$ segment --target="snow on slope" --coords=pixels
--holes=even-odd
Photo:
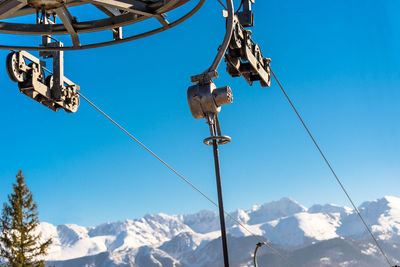
[[[311,243],[317,241],[327,240],[338,237],[336,230],[339,225],[339,217],[326,215],[321,213],[315,213],[311,214],[306,212],[301,212],[292,216],[286,217],[264,224],[261,228],[265,230],[265,236],[274,243],[293,247]]]
[[[260,206],[254,206],[251,210],[247,212],[250,218],[248,222],[250,224],[257,224],[262,223],[273,220],[283,217],[293,215],[296,213],[306,211],[307,209],[296,202],[288,198],[282,198],[281,200],[268,203],[264,204]]]
[[[48,260],[65,260],[105,253],[109,253],[109,258],[114,262],[122,263],[136,261],[138,266],[177,266],[192,256],[194,251],[200,251],[210,249],[208,244],[219,237],[219,220],[216,212],[202,211],[197,213],[188,215],[169,215],[163,214],[149,215],[137,220],[128,220],[121,222],[106,223],[95,227],[83,227],[69,224],[56,226],[46,223],[41,223],[40,229],[43,233],[44,238],[52,236],[54,242],[50,251]],[[253,232],[268,239],[274,243],[289,248],[301,247],[327,240],[333,240],[339,237],[350,237],[362,240],[367,237],[357,215],[348,208],[332,204],[322,205],[315,205],[308,209],[288,198],[254,207],[248,211],[239,209],[230,214]],[[400,241],[400,198],[394,197],[386,197],[377,200],[363,203],[359,209],[380,239],[393,242]],[[236,238],[246,238],[250,234],[227,218],[228,233]],[[200,265],[210,259],[206,257],[201,261]]]
[[[309,208],[308,211],[310,213],[338,213],[342,216],[344,216],[352,213],[353,211],[352,209],[348,207],[344,207],[334,204],[328,204],[322,205],[316,204]]]
[[[386,197],[373,201],[364,202],[359,208],[360,212],[366,220],[367,224],[371,226],[373,232],[377,234],[379,239],[386,240],[395,238],[396,240],[400,240],[400,198],[388,196],[384,196]],[[342,220],[342,225],[338,230],[338,234],[345,236],[359,237],[365,235],[365,230],[358,217],[354,212]]]

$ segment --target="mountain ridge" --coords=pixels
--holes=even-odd
[[[193,214],[169,215],[163,213],[147,215],[139,219],[106,223],[93,227],[84,227],[73,224],[67,224],[55,226],[44,222],[40,224],[40,229],[43,233],[43,238],[52,237],[54,241],[47,260],[59,267],[68,262],[84,262],[89,265],[76,265],[74,266],[100,266],[99,263],[90,265],[92,261],[98,261],[99,257],[104,259],[104,266],[137,266],[141,267],[156,266],[216,266],[216,262],[220,261],[219,222],[217,214],[211,211],[204,210]],[[230,214],[255,234],[287,252],[291,255],[303,249],[320,244],[340,244],[344,247],[350,244],[357,253],[358,262],[369,262],[363,259],[368,256],[370,262],[379,261],[379,254],[355,212],[349,208],[333,204],[313,205],[308,209],[290,198],[283,198],[279,200],[255,206],[247,210],[238,209]],[[400,247],[397,243],[400,239],[400,197],[386,196],[376,200],[363,202],[359,209],[374,233],[380,241],[400,255]],[[247,252],[246,257],[237,257],[235,266],[247,266],[256,242],[250,234],[227,218],[227,230],[232,247],[237,247]],[[331,262],[341,259],[332,255],[313,260],[318,262],[323,266],[341,266]],[[236,242],[254,243],[253,247],[247,248]],[[339,248],[338,249],[343,255],[347,254]],[[326,251],[320,247],[320,251]]]

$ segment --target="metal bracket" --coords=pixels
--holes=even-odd
[[[12,52],[7,57],[7,70],[10,77],[13,81],[18,82],[18,86],[21,92],[31,98],[54,111],[62,109],[69,113],[76,112],[79,106],[79,97],[77,93],[79,86],[64,77],[62,79],[63,84],[57,87],[55,85],[55,75],[59,75],[60,71],[46,77],[42,62],[42,61],[25,51],[18,52]],[[56,91],[59,96],[58,99],[54,97]],[[27,64],[28,60],[32,63]]]
[[[211,81],[206,83],[199,83],[195,85],[189,86],[187,93],[188,102],[190,110],[194,118],[198,119],[207,118],[208,114],[212,114],[217,115],[220,111],[222,106],[233,102],[233,97],[231,87],[227,86],[219,88],[216,88],[215,84]]]
[[[18,86],[21,92],[34,100],[55,111],[62,109],[69,113],[76,112],[79,106],[79,96],[76,92],[81,88],[64,76],[64,51],[40,51],[39,56],[45,59],[53,58],[53,72],[46,77],[44,69],[46,62],[41,60],[25,51],[11,52],[7,57],[6,65],[9,76],[13,81],[18,82]],[[50,47],[54,48],[63,47],[63,43],[55,39],[48,35],[43,35],[41,47]],[[49,14],[45,10],[40,14],[39,10],[36,15],[37,24],[55,24],[55,14],[52,21]],[[32,62],[29,64],[25,63],[28,61]]]
[[[236,13],[238,17],[240,24],[244,27],[253,27],[254,25],[254,13],[252,12],[251,5],[255,3],[255,0],[242,0],[243,9],[244,10]]]
[[[236,23],[227,53],[225,55],[225,60],[227,64],[227,72],[233,77],[243,76],[250,85],[252,85],[254,81],[260,81],[261,87],[269,87],[271,83],[271,72],[270,65],[271,59],[263,57],[259,45],[254,42],[251,37],[252,32],[249,30],[245,30],[240,23]]]

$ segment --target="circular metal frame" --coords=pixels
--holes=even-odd
[[[218,145],[223,145],[228,143],[231,142],[231,137],[223,135],[219,136],[212,136],[204,139],[203,142],[205,144],[210,146],[213,145],[213,141],[216,140]]]
[[[159,33],[176,26],[185,21],[197,12],[204,4],[205,0],[199,0],[195,7],[183,16],[170,23],[163,19],[164,13],[172,10],[190,1],[191,0],[170,0],[168,3],[155,10],[153,14],[139,15],[136,13],[128,13],[104,19],[94,20],[89,22],[71,23],[62,18],[63,24],[28,24],[4,22],[0,22],[0,33],[26,35],[65,35],[70,34],[74,45],[61,47],[20,46],[12,45],[0,45],[0,49],[11,50],[47,51],[63,51],[78,50],[102,47],[131,41],[146,37]],[[84,45],[79,45],[79,40],[75,41],[79,33],[87,33],[114,29],[136,23],[152,17],[156,18],[163,26],[149,31],[124,38],[108,41]],[[61,19],[63,12],[66,17],[70,16],[66,8],[59,8],[56,12]]]

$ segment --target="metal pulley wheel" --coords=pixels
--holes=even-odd
[[[38,68],[38,65],[35,63],[29,63],[28,66],[31,70],[32,72],[34,68],[39,70],[39,74],[38,79],[40,82],[44,84],[45,82],[45,76],[44,69],[42,67]]]
[[[50,88],[54,87],[53,86],[53,75],[50,75],[46,77],[45,82],[46,86],[48,86]]]
[[[22,82],[26,81],[27,77],[25,72],[21,70],[22,64],[25,64],[25,61],[19,62],[19,57],[17,53],[13,52],[8,55],[6,61],[6,66],[7,72],[11,80],[15,82]]]
[[[78,110],[80,103],[80,99],[78,94],[77,94],[71,97],[71,105],[72,109],[71,110],[65,109],[65,112],[70,113],[74,113]]]

